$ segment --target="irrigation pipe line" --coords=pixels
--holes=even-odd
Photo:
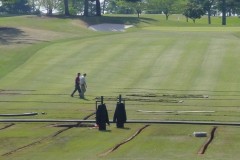
[[[154,124],[183,124],[200,125],[216,125],[233,126],[240,126],[240,122],[221,122],[203,121],[170,121],[152,120],[129,120],[125,123],[137,123]],[[24,122],[24,123],[28,122],[32,123],[39,122],[73,122],[82,123],[86,122],[87,123],[94,123],[97,121],[95,120],[76,120],[52,119],[0,119],[0,123],[7,122]],[[112,121],[110,121],[110,123],[115,123]]]
[[[14,114],[0,114],[0,116],[8,117],[9,116],[31,116],[38,115],[38,113],[36,112],[30,112],[32,113],[28,113]]]

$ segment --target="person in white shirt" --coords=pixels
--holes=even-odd
[[[84,94],[86,91],[87,86],[85,77],[86,77],[87,74],[85,73],[81,76],[80,77],[80,83],[81,91],[80,98],[85,98],[84,95]]]

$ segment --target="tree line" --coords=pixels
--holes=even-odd
[[[171,14],[182,14],[187,18],[185,20],[192,19],[195,24],[196,19],[200,18],[204,15],[208,15],[208,23],[211,24],[211,16],[222,16],[222,25],[226,25],[227,16],[238,15],[240,14],[240,0],[0,0],[0,14],[41,14],[42,10],[45,10],[47,15],[57,14],[69,16],[72,15],[95,16],[100,16],[105,13],[114,14],[137,14],[138,18],[142,13],[153,14],[164,14],[167,21]]]

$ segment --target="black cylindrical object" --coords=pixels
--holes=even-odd
[[[126,114],[125,105],[124,103],[117,103],[113,119],[113,122],[116,123],[117,128],[124,128],[124,123],[126,122],[127,118]]]
[[[99,104],[96,112],[96,123],[99,127],[99,130],[106,130],[106,122],[109,126],[109,121],[108,112],[105,104],[101,104],[100,106]]]

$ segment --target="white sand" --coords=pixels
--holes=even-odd
[[[102,24],[92,25],[88,27],[90,29],[95,31],[99,31],[112,32],[123,32],[128,28],[133,27],[133,25],[116,24],[105,23]]]

